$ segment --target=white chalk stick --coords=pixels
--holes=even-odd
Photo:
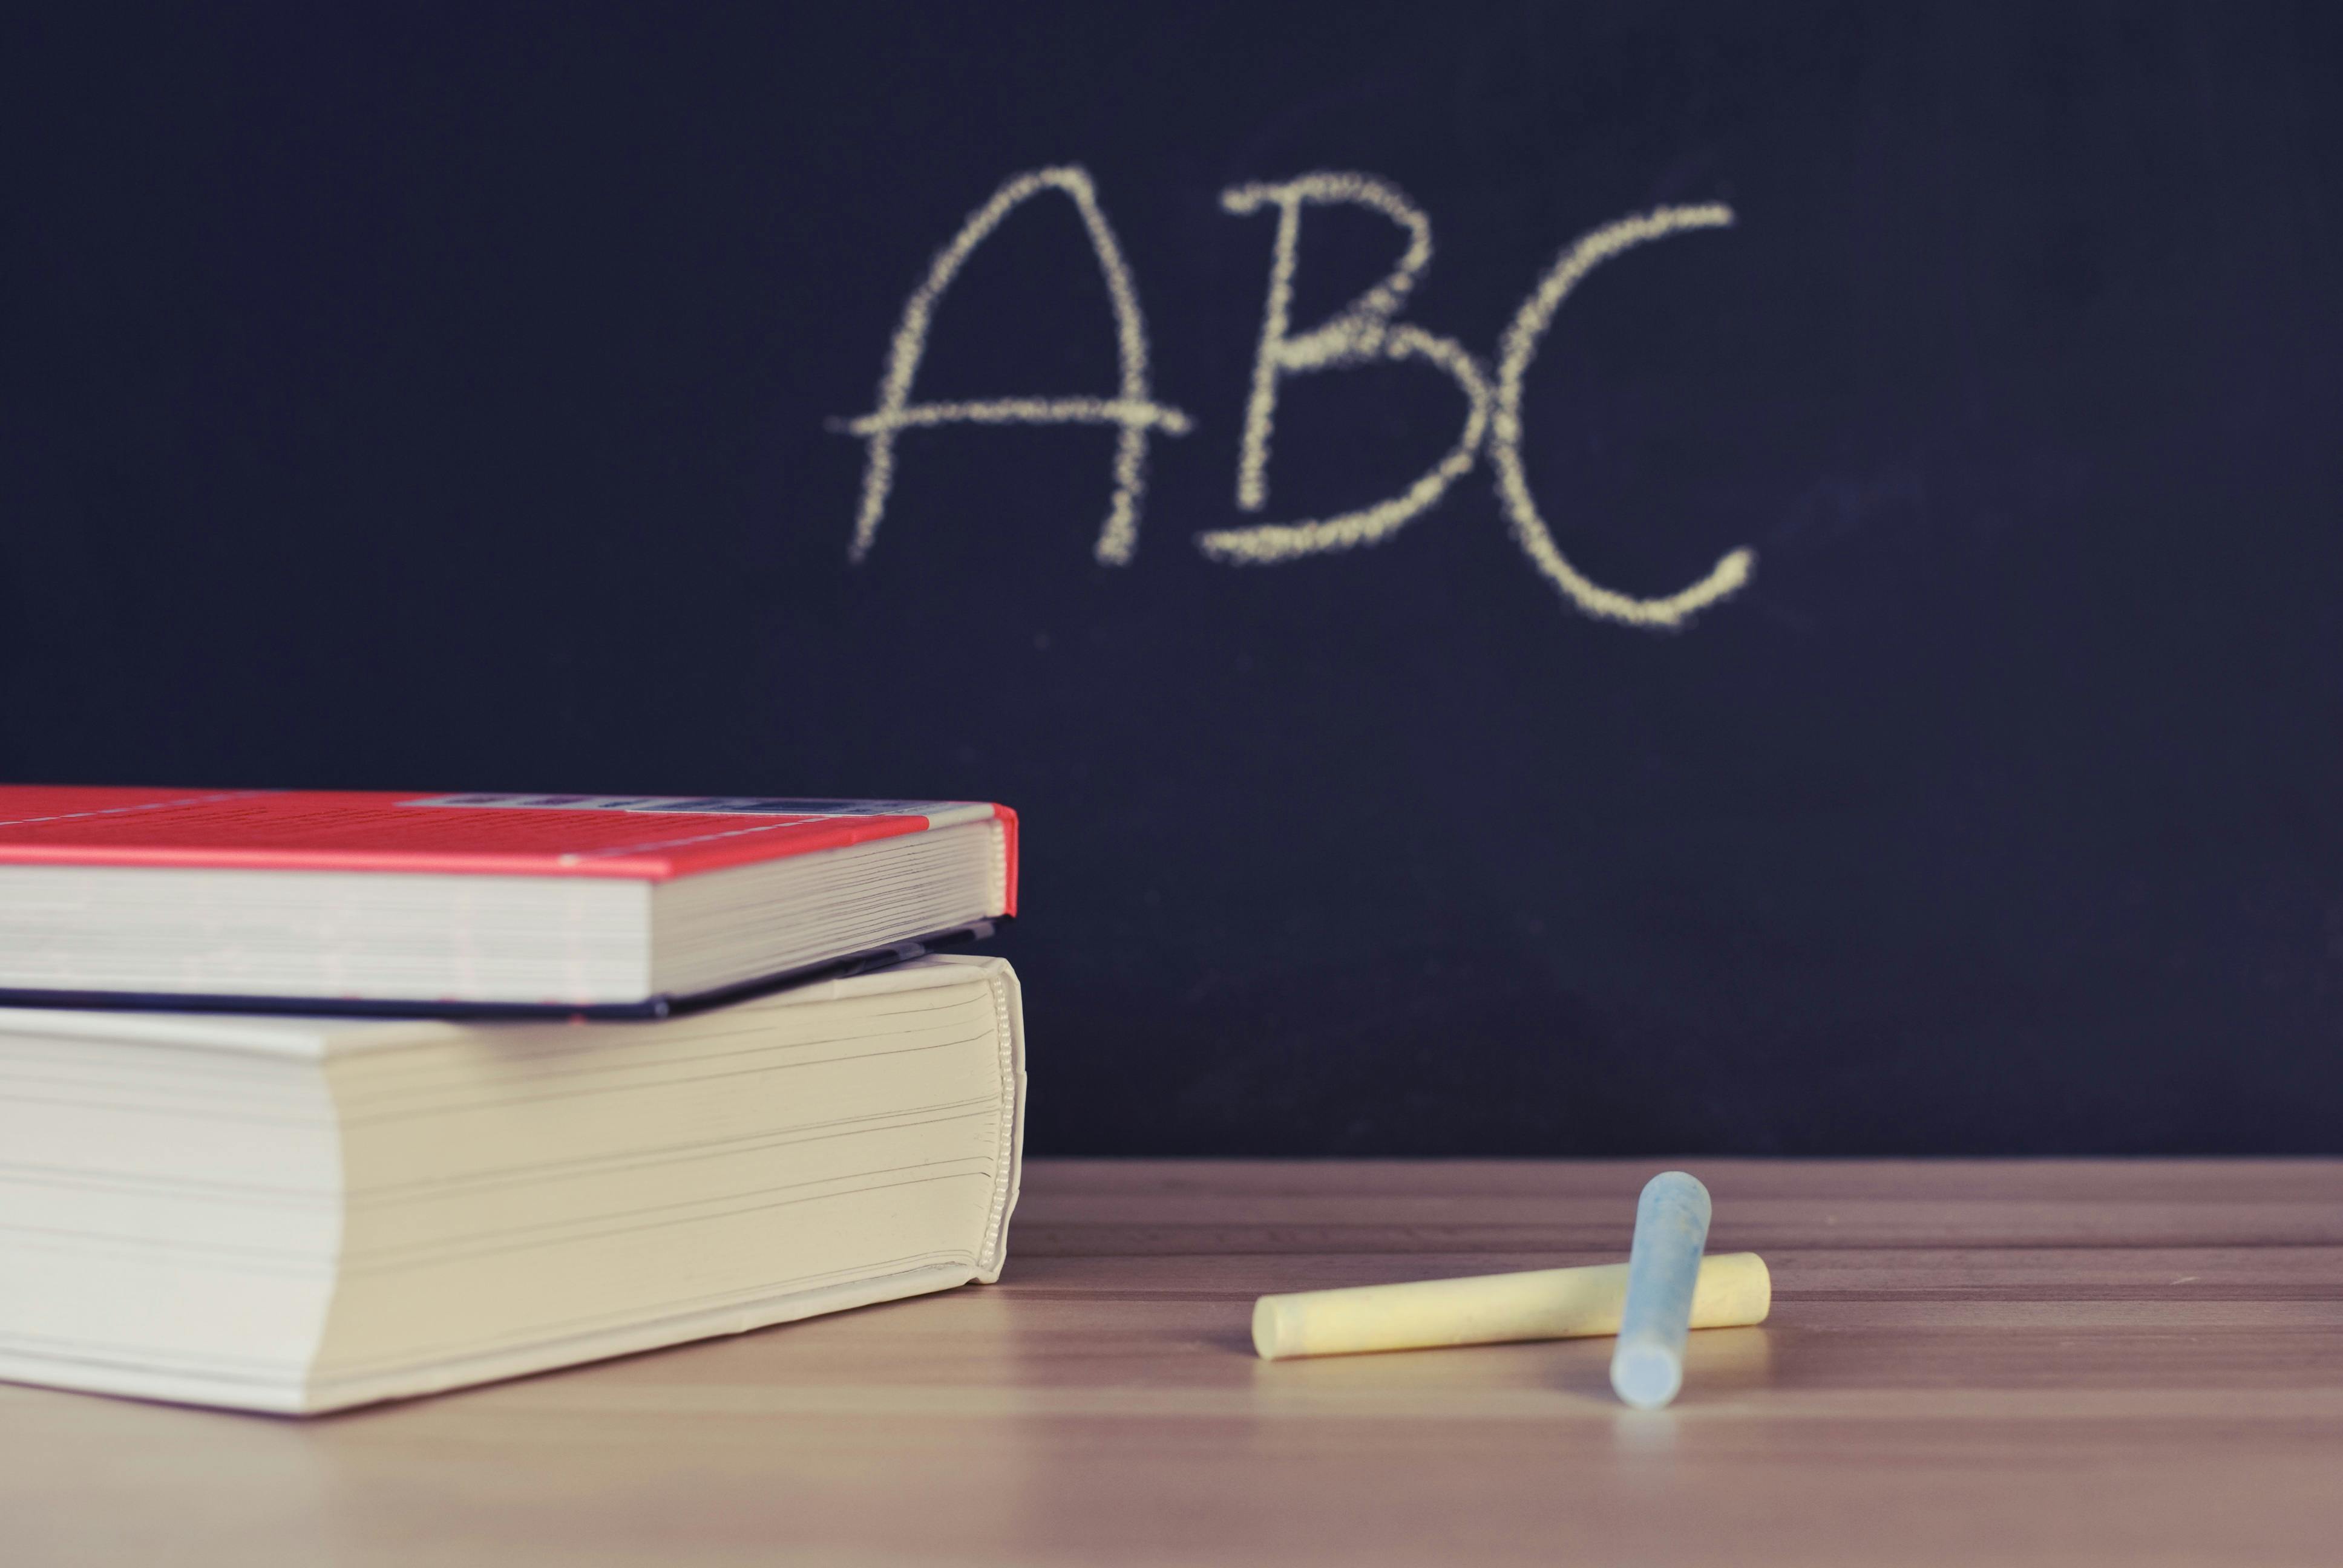
[[[1640,1194],[1620,1329],[1610,1368],[1612,1386],[1623,1401],[1640,1409],[1657,1409],[1671,1402],[1681,1386],[1683,1358],[1711,1214],[1710,1198],[1703,1184],[1684,1171],[1668,1171],[1653,1178]]]
[[[1620,1330],[1631,1265],[1608,1264],[1260,1297],[1252,1319],[1253,1345],[1263,1360],[1614,1334]],[[1759,1255],[1744,1252],[1704,1259],[1692,1301],[1692,1325],[1702,1329],[1762,1323],[1770,1309],[1770,1274]]]

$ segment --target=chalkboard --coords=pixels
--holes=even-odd
[[[15,18],[0,53],[7,188],[0,419],[0,775],[20,781],[999,798],[1024,813],[1027,913],[1003,944],[1027,979],[1041,1151],[1513,1153],[2330,1151],[2343,1140],[2343,106],[2331,7],[1597,5],[209,7]]]

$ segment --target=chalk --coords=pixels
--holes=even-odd
[[[1252,1319],[1253,1345],[1264,1360],[1614,1334],[1620,1329],[1631,1264],[1608,1264],[1260,1297]],[[1763,1322],[1770,1308],[1770,1274],[1759,1255],[1744,1252],[1703,1259],[1692,1302],[1691,1326],[1704,1328],[1744,1326]]]
[[[1702,1183],[1685,1172],[1669,1171],[1653,1178],[1641,1193],[1628,1267],[1625,1299],[1609,1373],[1614,1392],[1628,1404],[1644,1409],[1658,1409],[1672,1401],[1681,1386],[1683,1359],[1711,1214],[1710,1197]]]

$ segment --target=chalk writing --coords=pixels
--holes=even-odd
[[[1498,492],[1517,541],[1539,570],[1585,614],[1633,625],[1671,628],[1684,624],[1694,614],[1746,584],[1754,564],[1754,552],[1744,547],[1729,553],[1700,581],[1664,598],[1639,599],[1603,588],[1578,573],[1562,554],[1532,498],[1521,456],[1523,381],[1539,344],[1565,297],[1595,266],[1639,244],[1692,228],[1728,226],[1734,219],[1729,208],[1721,205],[1660,208],[1645,215],[1616,220],[1584,236],[1565,250],[1523,306],[1501,341],[1492,454]]]
[[[927,275],[908,301],[893,338],[875,410],[842,427],[867,442],[865,477],[850,558],[859,563],[874,544],[893,477],[895,437],[904,428],[953,424],[1111,424],[1121,427],[1113,461],[1113,492],[1093,553],[1105,565],[1128,565],[1136,548],[1150,430],[1182,435],[1192,427],[1186,415],[1150,397],[1147,340],[1134,283],[1086,171],[1068,166],[1013,176],[969,218],[952,240],[933,258]],[[1103,276],[1115,318],[1121,387],[1115,398],[1010,398],[911,406],[909,397],[936,306],[971,254],[1018,206],[1051,188],[1068,196],[1078,211]]]
[[[1675,629],[1748,582],[1755,557],[1746,547],[1727,552],[1702,579],[1671,595],[1642,599],[1599,585],[1571,565],[1533,498],[1523,462],[1522,410],[1525,376],[1564,302],[1595,266],[1637,246],[1674,234],[1731,226],[1734,214],[1722,204],[1662,207],[1603,225],[1566,246],[1519,308],[1501,340],[1493,380],[1457,341],[1393,319],[1433,257],[1430,217],[1392,184],[1369,174],[1318,172],[1282,182],[1237,186],[1222,193],[1222,208],[1235,216],[1275,211],[1269,282],[1239,447],[1235,504],[1242,512],[1261,512],[1269,503],[1268,468],[1281,386],[1291,376],[1383,361],[1421,360],[1445,373],[1463,394],[1467,408],[1457,443],[1401,494],[1332,518],[1207,530],[1196,541],[1207,558],[1232,564],[1268,564],[1382,542],[1437,504],[1487,446],[1499,501],[1514,539],[1534,568],[1582,613],[1625,625]],[[1150,432],[1188,433],[1189,416],[1151,397],[1145,331],[1131,276],[1084,170],[1066,166],[1013,176],[966,221],[908,301],[892,342],[874,412],[839,425],[868,443],[865,479],[849,558],[860,562],[875,542],[892,478],[895,438],[903,429],[957,424],[1101,424],[1119,426],[1111,506],[1093,550],[1103,565],[1129,565],[1136,549]],[[1054,188],[1075,204],[1106,282],[1116,321],[1121,387],[1116,397],[1033,397],[911,404],[910,395],[936,307],[971,253],[1024,201]],[[1406,246],[1389,274],[1315,327],[1295,334],[1290,318],[1304,208],[1346,203],[1382,214],[1406,234]]]
[[[1322,520],[1256,526],[1201,533],[1197,542],[1209,558],[1234,563],[1267,563],[1378,542],[1438,502],[1449,486],[1470,469],[1487,427],[1491,400],[1487,383],[1469,353],[1453,341],[1409,326],[1392,328],[1391,321],[1432,256],[1429,218],[1393,186],[1371,176],[1322,172],[1276,185],[1247,185],[1222,192],[1222,208],[1238,216],[1273,206],[1278,214],[1267,299],[1241,445],[1236,499],[1241,510],[1258,511],[1266,505],[1268,457],[1280,382],[1285,376],[1385,359],[1421,358],[1447,372],[1465,393],[1468,412],[1462,437],[1442,461],[1401,494],[1360,509]],[[1322,325],[1300,336],[1290,335],[1290,310],[1302,206],[1349,202],[1382,213],[1408,233],[1409,244],[1393,272]]]

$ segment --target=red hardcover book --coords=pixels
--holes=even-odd
[[[881,960],[1015,914],[1016,817],[988,803],[544,794],[443,794],[0,786],[0,1000],[21,1003],[256,1007],[436,1012],[560,1010],[608,1015],[656,1014],[840,967]]]

